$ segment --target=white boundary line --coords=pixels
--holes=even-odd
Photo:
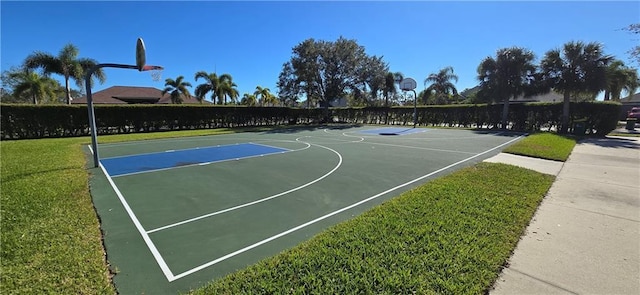
[[[247,251],[296,231],[318,222],[345,211],[377,198],[385,194],[414,183],[470,160],[509,144],[521,138],[523,136],[519,136],[507,142],[480,153],[457,162],[405,183],[394,187],[375,195],[317,218],[305,223],[270,237],[216,259],[174,276],[174,280],[176,280],[216,264],[230,258]]]
[[[103,165],[99,161],[99,166],[106,177],[112,188],[118,197],[121,203],[140,234],[168,281],[172,281],[176,279],[161,255],[150,238],[132,210],[110,176],[107,172]],[[88,147],[93,154],[93,152],[90,146]]]
[[[199,220],[246,207],[260,203],[283,196],[284,195],[291,193],[309,186],[327,177],[332,174],[342,165],[343,159],[340,153],[330,148],[319,145],[315,145],[327,149],[333,152],[337,155],[339,160],[336,166],[331,170],[322,176],[312,181],[305,184],[278,194],[267,197],[254,201],[246,203],[200,216],[164,226],[154,229],[147,231],[148,234],[178,226]],[[311,144],[305,142],[299,141],[306,144],[311,146]]]

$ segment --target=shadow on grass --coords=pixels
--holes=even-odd
[[[31,172],[19,173],[11,175],[3,175],[1,179],[2,183],[11,182],[20,179],[36,175],[44,174],[52,172],[57,172],[71,170],[79,169],[78,167],[74,166],[67,166],[65,167],[59,167],[51,169],[45,170],[39,170]]]

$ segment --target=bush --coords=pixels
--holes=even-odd
[[[325,109],[318,108],[308,109],[277,107],[216,106],[205,105],[102,105],[94,107],[98,134],[113,134],[178,130],[301,124],[314,124],[326,122]],[[1,139],[8,139],[80,136],[90,135],[87,110],[86,106],[50,105],[28,105],[0,104]],[[417,110],[417,123],[421,126],[472,128],[499,128],[502,114],[502,104],[478,104],[473,105],[419,106]],[[509,109],[510,130],[525,131],[551,130],[559,126],[562,110],[562,103],[513,103]],[[335,121],[345,123],[364,124],[413,125],[414,108],[409,106],[393,107],[331,108],[328,115]],[[588,134],[603,136],[615,129],[621,106],[619,103],[605,102],[585,102],[571,104],[571,123],[576,120],[582,120],[586,122]]]

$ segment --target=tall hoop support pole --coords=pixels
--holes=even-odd
[[[413,128],[416,128],[417,124],[417,102],[418,98],[415,90],[411,90],[414,92],[414,112],[413,114],[414,124]]]
[[[109,64],[98,64],[94,66],[88,70],[85,76],[85,80],[87,100],[87,104],[89,120],[91,134],[93,154],[94,166],[95,168],[99,167],[99,161],[97,141],[97,131],[94,108],[92,99],[91,86],[91,77],[94,72],[99,69],[107,67],[114,68],[134,69],[138,69],[138,67],[134,65],[114,64],[107,63]]]

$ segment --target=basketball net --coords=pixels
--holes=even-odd
[[[141,70],[142,71],[149,71],[153,81],[160,81],[162,76],[162,72],[164,69],[164,68],[160,66],[144,65]]]
[[[162,77],[162,74],[163,70],[161,69],[153,69],[155,70],[150,70],[150,74],[153,81],[156,82],[160,81]]]

